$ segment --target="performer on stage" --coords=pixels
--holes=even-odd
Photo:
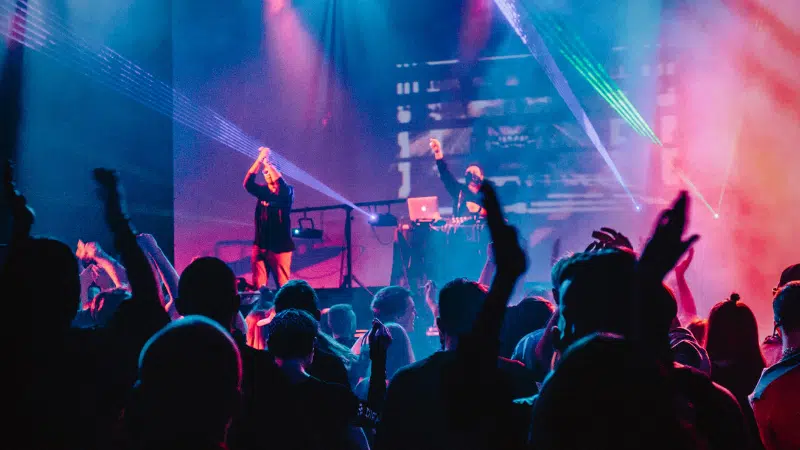
[[[470,164],[467,168],[465,174],[467,184],[465,185],[457,181],[449,170],[443,158],[443,154],[441,144],[437,139],[430,138],[430,147],[433,151],[440,177],[448,192],[452,196],[454,204],[453,216],[458,217],[474,215],[485,217],[486,213],[485,209],[481,205],[481,196],[479,192],[484,179],[484,174],[482,168],[476,164]]]
[[[260,147],[260,154],[245,176],[244,187],[249,193],[258,199],[255,210],[255,237],[251,261],[252,267],[252,283],[257,289],[267,285],[267,271],[271,274],[278,288],[282,286],[289,280],[292,256],[295,246],[291,236],[291,225],[290,216],[293,200],[293,187],[287,184],[280,173],[269,161],[270,148]],[[268,185],[257,184],[255,178],[258,171],[262,172]]]

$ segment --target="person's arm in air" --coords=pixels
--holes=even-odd
[[[16,188],[14,177],[14,167],[11,161],[7,161],[4,170],[4,189],[5,203],[9,206],[11,215],[11,233],[7,257],[2,270],[2,289],[9,299],[18,294],[15,290],[16,281],[24,279],[24,274],[20,272],[25,265],[18,262],[26,257],[26,248],[30,240],[30,232],[35,219],[35,214],[32,208],[28,206],[26,198]],[[20,302],[11,302],[13,308]]]
[[[120,254],[122,262],[126,268],[131,290],[132,297],[123,307],[129,310],[135,309],[138,314],[131,324],[125,324],[125,333],[135,332],[141,340],[142,344],[156,331],[170,321],[163,306],[161,292],[146,255],[137,242],[136,232],[125,210],[124,202],[122,198],[122,189],[116,172],[108,169],[95,169],[94,176],[99,188],[100,197],[104,204],[106,221],[114,237],[115,246]],[[128,330],[127,325],[133,328]]]
[[[274,205],[278,205],[285,202],[290,205],[293,198],[293,189],[287,184],[282,175],[269,161],[270,149],[265,147],[261,147],[259,156],[248,171],[245,177],[243,185],[246,191],[260,200]],[[256,182],[256,175],[263,168],[274,181],[278,184],[279,188],[277,193],[273,193],[267,185],[261,185]]]
[[[434,318],[438,317],[438,303],[437,299],[438,293],[438,289],[434,281],[430,280],[426,282],[424,288],[424,292],[426,304],[431,311]]]
[[[440,178],[448,192],[456,203],[458,201],[459,195],[464,187],[461,183],[458,182],[449,170],[443,158],[443,153],[440,141],[432,138],[429,143],[430,147],[433,152],[436,162],[437,168],[440,174]]]
[[[487,259],[481,272],[478,282],[483,285],[489,286],[496,269],[495,261],[494,260],[493,245],[494,244],[490,243],[487,248]]]
[[[663,281],[667,274],[674,269],[686,251],[699,239],[699,235],[692,235],[684,240],[684,235],[688,222],[689,197],[687,192],[682,191],[670,207],[662,212],[653,232],[636,264],[634,279],[634,293],[636,301],[632,304],[631,312],[634,319],[631,341],[642,351],[650,355],[655,355],[666,363],[672,364],[673,358],[668,339],[665,340],[661,329],[654,325],[662,320],[664,304],[652,301],[659,296],[653,294],[662,290]]]
[[[10,208],[12,223],[12,232],[11,239],[9,243],[9,250],[10,256],[16,250],[24,246],[30,237],[30,233],[35,219],[35,215],[33,209],[28,206],[26,198],[16,188],[14,177],[14,166],[11,161],[7,161],[5,166],[4,175],[4,191],[6,202]]]
[[[180,314],[176,310],[174,301],[178,294],[179,274],[158,244],[154,236],[143,233],[138,236],[137,239],[139,245],[147,255],[153,267],[155,272],[166,287],[169,300],[164,306],[171,319],[176,320],[180,318]]]
[[[381,412],[385,398],[386,390],[386,376],[387,352],[392,339],[388,330],[379,320],[373,319],[373,326],[369,341],[370,341],[369,350],[371,363],[372,363],[368,396],[368,405],[375,411]]]
[[[688,323],[697,318],[697,312],[696,303],[685,277],[685,274],[694,257],[694,248],[690,248],[685,259],[676,265],[674,271],[677,286],[678,308],[678,317],[683,319],[684,323]]]
[[[267,201],[266,197],[269,197],[270,192],[267,186],[256,183],[256,176],[261,169],[269,153],[268,149],[262,147],[258,156],[247,172],[244,179],[243,184],[246,191],[260,200]]]
[[[491,236],[497,269],[483,306],[477,317],[472,331],[460,341],[456,354],[456,362],[451,373],[446,395],[447,406],[454,421],[452,426],[468,428],[481,419],[486,407],[497,407],[502,408],[503,396],[492,388],[496,383],[500,333],[508,303],[517,282],[527,270],[527,257],[519,242],[517,230],[505,222],[501,206],[491,183],[484,183],[481,188],[484,199],[484,206],[487,211],[487,222]]]
[[[527,269],[527,257],[519,242],[518,233],[514,227],[507,224],[494,188],[489,182],[482,184],[481,191],[484,198],[484,206],[487,211],[487,219],[492,241],[492,253],[496,268],[494,278],[491,283],[489,291],[472,333],[472,336],[476,341],[491,345],[492,349],[485,349],[496,354],[490,359],[494,367],[497,354],[500,331],[502,327],[507,305],[517,281],[523,276]]]
[[[83,243],[79,240],[76,255],[81,261],[95,262],[98,268],[103,270],[109,277],[114,285],[114,288],[121,288],[128,284],[127,274],[124,266],[118,261],[102,249],[98,243],[94,242]]]
[[[386,393],[386,364],[388,347],[391,343],[391,336],[385,326],[375,318],[368,339],[370,359],[372,363],[367,402],[360,401],[353,392],[348,392],[348,396],[357,404],[357,411],[350,425],[366,428],[375,428],[379,421]]]

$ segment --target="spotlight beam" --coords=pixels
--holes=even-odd
[[[14,27],[1,30],[0,34],[54,60],[60,64],[163,115],[244,155],[253,158],[258,154],[259,143],[225,118],[207,107],[197,105],[186,96],[152,75],[138,65],[106,46],[94,46],[76,35],[52,12],[45,13],[29,0],[0,1],[0,15],[5,19],[14,17],[19,14],[26,14],[27,22],[24,30]],[[367,216],[368,213],[278,153],[272,152],[271,162],[285,175]]]
[[[695,184],[680,170],[676,170],[676,175],[688,186],[690,190],[693,194],[695,198],[699,199],[704,206],[709,210],[714,218],[719,218],[719,215],[705,198]]]
[[[561,54],[589,83],[630,126],[641,135],[645,136],[658,145],[662,144],[649,126],[608,73],[594,57],[577,33],[568,31],[567,27],[553,15],[533,11],[534,19],[540,33],[547,42],[558,47]]]
[[[519,0],[493,0],[508,22],[538,62],[580,125],[584,128],[585,132],[637,210],[641,208],[623,178],[598,135],[588,116],[568,84],[566,79],[558,67],[533,23],[529,20],[523,21],[519,11]]]

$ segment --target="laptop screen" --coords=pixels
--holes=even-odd
[[[410,198],[407,200],[409,211],[409,219],[413,221],[419,221],[426,222],[437,221],[441,219],[438,203],[438,197],[435,196],[431,197]]]

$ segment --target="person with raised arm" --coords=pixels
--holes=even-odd
[[[102,290],[125,287],[128,283],[126,271],[122,264],[110,255],[96,242],[84,242],[80,239],[77,245],[76,256],[85,268],[81,273],[82,292],[85,292],[84,283],[88,289],[89,282],[94,282],[100,286]]]
[[[660,449],[694,448],[745,449],[757,448],[745,424],[744,417],[736,399],[725,389],[713,383],[707,375],[675,362],[669,339],[669,330],[677,311],[676,300],[670,295],[665,295],[663,280],[699,236],[684,237],[687,222],[688,196],[684,191],[670,208],[662,212],[654,231],[640,258],[626,245],[587,251],[570,256],[557,264],[558,280],[554,287],[559,307],[554,339],[561,356],[534,399],[530,431],[531,447],[542,450],[639,448]]]
[[[399,370],[392,379],[388,389],[381,423],[376,436],[375,449],[501,448],[524,446],[528,422],[513,403],[513,398],[531,395],[536,392],[536,384],[532,374],[521,363],[499,358],[499,338],[507,303],[515,285],[526,269],[527,261],[514,228],[506,224],[492,187],[487,182],[483,188],[489,226],[494,240],[497,271],[489,289],[473,281],[458,278],[442,286],[438,303],[433,300],[434,285],[428,287],[429,305],[435,313],[443,350]]]
[[[252,283],[257,289],[267,285],[269,272],[279,289],[290,279],[292,255],[295,247],[291,234],[291,222],[290,217],[294,196],[294,189],[285,180],[269,159],[271,149],[261,146],[259,155],[246,174],[243,185],[246,191],[257,198],[255,213],[255,236],[251,261],[252,273]],[[260,170],[264,174],[267,185],[256,184],[256,175]]]
[[[158,277],[165,288],[168,299],[164,306],[171,319],[176,320],[182,317],[175,307],[175,300],[178,294],[179,278],[179,274],[158,244],[154,236],[150,234],[142,233],[137,238],[139,245],[145,252],[152,267],[154,272]]]
[[[287,309],[278,313],[267,326],[267,341],[269,350],[275,357],[275,361],[286,381],[271,389],[270,404],[279,405],[265,421],[275,429],[274,433],[264,435],[265,448],[282,450],[295,449],[338,449],[369,448],[360,427],[373,428],[378,422],[385,391],[387,352],[392,337],[380,321],[375,320],[369,337],[374,382],[370,383],[367,403],[360,401],[347,386],[323,381],[307,372],[316,354],[316,343],[319,332],[319,323],[310,313],[297,309]]]
[[[474,163],[467,167],[465,172],[466,184],[463,184],[457,181],[448,168],[444,160],[444,155],[440,141],[431,137],[429,144],[434,156],[441,180],[453,200],[453,216],[458,217],[476,215],[486,217],[486,211],[482,205],[482,200],[480,192],[485,177],[483,169],[478,165]]]
[[[25,198],[15,187],[11,163],[6,166],[5,193],[12,210],[13,235],[9,257],[3,270],[3,290],[36,324],[27,342],[28,353],[23,352],[19,366],[27,370],[26,410],[31,412],[30,448],[74,448],[89,449],[107,446],[111,439],[112,429],[124,404],[128,389],[135,382],[137,357],[144,343],[170,320],[161,304],[160,293],[147,259],[137,244],[135,232],[125,211],[117,175],[111,171],[99,169],[94,173],[105,208],[105,216],[123,263],[127,266],[132,298],[124,302],[104,327],[80,329],[70,327],[80,301],[80,282],[78,274],[78,262],[69,246],[57,240],[30,236],[34,215]],[[45,289],[29,289],[31,285],[42,282],[38,269],[42,261],[48,261],[49,268]]]
[[[686,280],[686,273],[694,257],[695,252],[694,248],[690,248],[685,258],[675,266],[674,273],[676,282],[679,318],[682,324],[688,324],[698,319],[696,301]]]
[[[121,315],[119,326],[126,328],[125,332],[133,332],[127,336],[137,340],[138,352],[143,344],[157,331],[170,320],[163,306],[162,294],[147,256],[138,243],[138,235],[125,210],[122,189],[116,172],[108,169],[95,169],[94,176],[99,188],[99,194],[105,205],[106,221],[114,236],[114,242],[126,271],[132,295],[132,301],[126,303],[119,309],[131,311],[125,315]],[[134,314],[138,316],[137,323],[128,323],[125,316]],[[134,330],[126,329],[133,326]]]

